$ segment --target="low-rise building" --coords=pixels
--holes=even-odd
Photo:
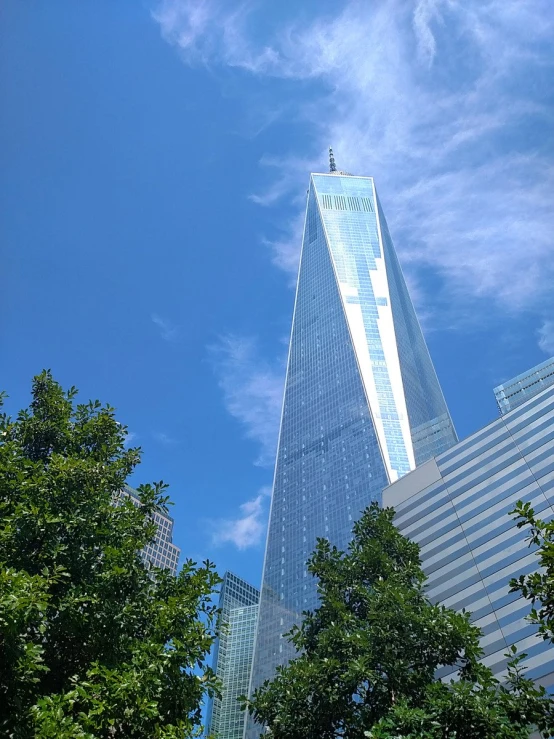
[[[525,383],[526,390],[512,410],[506,409],[501,417],[440,455],[426,462],[384,490],[383,505],[395,507],[395,522],[401,532],[420,545],[423,569],[428,577],[427,589],[431,600],[457,610],[465,609],[472,613],[472,620],[483,632],[484,662],[501,678],[507,663],[505,655],[511,644],[527,654],[524,663],[528,676],[549,688],[554,685],[554,646],[537,636],[537,628],[526,619],[532,606],[516,592],[510,592],[509,579],[534,572],[539,566],[535,548],[529,546],[526,530],[518,529],[511,513],[518,500],[529,502],[542,519],[554,518],[554,385]],[[454,672],[449,667],[440,674],[446,676]],[[514,387],[514,381],[502,387]]]

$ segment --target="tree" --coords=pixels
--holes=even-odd
[[[534,723],[545,729],[549,703],[543,689],[536,689],[524,675],[519,663],[522,658],[512,654],[509,684],[500,686],[488,668],[480,664],[479,630],[470,623],[469,613],[459,613],[431,603],[424,594],[425,577],[421,569],[418,545],[404,538],[393,524],[394,511],[372,504],[355,525],[348,552],[342,552],[321,538],[307,568],[318,580],[320,606],[304,615],[304,620],[289,636],[300,654],[255,692],[251,700],[242,700],[257,721],[267,726],[272,739],[401,739],[521,739],[528,736]],[[437,669],[448,664],[459,669],[459,681],[446,684],[435,678]]]
[[[529,502],[518,501],[516,507],[512,513],[517,517],[517,528],[529,527],[528,545],[538,548],[539,569],[531,574],[514,579],[510,582],[512,591],[521,593],[523,597],[531,601],[532,609],[529,616],[529,620],[537,625],[539,632],[545,640],[554,641],[554,521],[546,522],[537,517],[534,510]]]
[[[64,392],[48,371],[33,380],[31,405],[13,420],[4,413],[0,415],[0,735],[17,739],[38,738],[180,738],[198,733],[202,696],[215,687],[214,676],[205,663],[212,643],[215,609],[210,598],[219,579],[210,561],[198,566],[188,559],[177,576],[145,565],[138,553],[155,535],[152,513],[167,510],[166,484],[139,486],[140,507],[119,494],[127,477],[140,461],[140,449],[125,449],[126,429],[115,420],[114,410],[97,402],[75,404],[76,389]]]

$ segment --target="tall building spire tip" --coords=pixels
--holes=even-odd
[[[329,169],[330,173],[338,171],[336,169],[336,165],[334,157],[333,150],[330,146],[329,149]]]

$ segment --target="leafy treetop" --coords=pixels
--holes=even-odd
[[[272,739],[527,739],[535,723],[547,733],[550,703],[543,689],[538,689],[524,676],[519,657],[511,653],[508,684],[500,685],[487,667],[481,664],[480,630],[471,624],[469,613],[459,613],[432,603],[426,598],[418,545],[403,537],[393,524],[394,510],[371,505],[355,525],[348,552],[341,552],[324,539],[320,539],[307,567],[318,580],[320,607],[304,614],[304,621],[289,634],[299,655],[256,691],[251,700],[242,700],[257,722],[265,724]],[[437,670],[444,666],[456,667],[458,680],[446,683],[437,678]]]
[[[113,408],[94,402],[75,404],[76,388],[64,391],[47,370],[33,379],[31,405],[13,420],[4,413],[0,415],[0,735],[24,739],[31,737],[58,739],[118,737],[179,739],[199,733],[202,695],[215,688],[215,678],[205,662],[213,641],[214,608],[210,597],[219,580],[210,561],[199,566],[187,559],[178,575],[145,566],[139,552],[155,535],[152,513],[167,510],[166,484],[139,485],[140,508],[120,493],[127,478],[140,461],[140,449],[125,448],[126,428],[116,421]]]

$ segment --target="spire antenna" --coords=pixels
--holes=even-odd
[[[329,148],[329,171],[332,173],[337,171],[334,157],[333,150],[332,148]]]

